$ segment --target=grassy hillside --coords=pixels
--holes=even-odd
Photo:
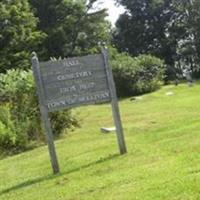
[[[82,127],[69,134],[65,139],[56,142],[57,153],[59,158],[61,173],[57,176],[52,175],[47,149],[43,147],[15,156],[0,161],[0,199],[3,200],[159,200],[200,200],[200,85],[196,85],[190,89],[187,85],[181,85],[177,87],[173,86],[167,86],[157,92],[143,96],[143,100],[130,101],[130,99],[122,100],[120,103],[121,112],[128,150],[128,154],[119,157],[115,134],[104,134],[100,132],[100,127],[105,126],[113,126],[110,105],[106,105],[83,107],[76,110],[79,115],[81,120]],[[171,91],[175,94],[167,97],[166,93]]]

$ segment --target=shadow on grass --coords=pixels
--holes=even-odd
[[[24,188],[28,187],[37,183],[54,179],[58,177],[72,173],[77,172],[79,171],[95,165],[98,164],[105,162],[109,160],[111,160],[121,155],[117,154],[114,154],[109,156],[108,157],[102,158],[94,162],[89,163],[85,165],[80,166],[76,168],[69,170],[65,172],[60,173],[56,175],[49,175],[42,177],[41,177],[31,180],[26,181],[14,186],[1,191],[0,192],[0,196],[4,194],[9,193],[9,192]]]

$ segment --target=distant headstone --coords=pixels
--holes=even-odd
[[[185,68],[183,71],[183,75],[186,79],[188,81],[188,85],[190,88],[193,84],[192,74],[192,70],[188,67],[189,68]]]
[[[132,97],[131,96],[130,101],[143,100],[143,97],[139,96],[137,97]]]
[[[104,133],[108,133],[116,131],[116,128],[114,127],[106,128],[108,127],[101,127],[101,132]]]
[[[50,112],[61,110],[66,108],[70,108],[85,105],[108,102],[111,102],[117,137],[120,153],[123,154],[127,152],[123,132],[121,120],[113,77],[108,61],[108,54],[107,49],[102,49],[102,54],[90,55],[82,57],[78,57],[58,60],[52,58],[51,61],[39,63],[37,56],[34,52],[32,58],[32,64],[35,80],[37,87],[37,92],[39,97],[40,109],[46,134],[52,168],[54,173],[60,172],[53,140],[53,136],[50,122],[48,114]]]
[[[170,91],[171,92],[166,92],[167,97],[168,96],[170,96],[174,95],[174,93]]]

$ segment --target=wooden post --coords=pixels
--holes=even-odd
[[[54,144],[53,134],[51,128],[51,126],[48,114],[48,110],[44,102],[44,91],[41,76],[40,74],[39,63],[36,53],[32,53],[32,67],[36,85],[37,87],[37,91],[39,99],[40,110],[42,118],[42,123],[43,121],[44,128],[46,135],[47,142],[49,151],[50,159],[53,171],[54,174],[59,173],[59,167],[57,159],[57,157]]]
[[[102,53],[104,60],[107,77],[109,88],[111,96],[111,100],[113,116],[116,129],[117,139],[119,147],[120,153],[120,154],[124,154],[127,153],[126,145],[125,142],[124,138],[123,129],[121,121],[120,114],[117,97],[115,85],[113,78],[112,70],[110,69],[108,61],[108,51],[106,48],[102,48]]]

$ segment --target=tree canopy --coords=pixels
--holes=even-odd
[[[37,20],[31,12],[28,2],[25,0],[14,0],[10,1],[6,0],[2,0],[0,3],[0,43],[0,72],[4,72],[8,69],[13,68],[26,68],[30,60],[29,56],[31,51],[36,48],[39,43],[43,40],[44,36],[41,32],[37,30]]]
[[[191,31],[194,27],[190,22],[189,23],[189,18],[196,8],[191,0],[123,0],[117,0],[117,2],[121,4],[126,8],[126,12],[120,16],[116,24],[116,29],[114,33],[114,42],[117,47],[120,51],[126,51],[133,55],[138,55],[142,53],[149,53],[165,59],[166,63],[173,66],[175,62],[180,56],[180,41],[188,40],[191,36]],[[195,0],[196,4],[199,1]],[[193,28],[190,28],[191,24]]]
[[[73,1],[69,0],[11,0],[13,1],[5,0],[0,1],[0,31],[0,72],[6,72],[7,69],[16,68],[26,69],[30,67],[30,53],[35,50],[39,55],[40,59],[46,60],[53,56],[54,57],[63,57],[81,55],[96,52],[98,51],[98,44],[104,42],[108,43],[110,39],[110,24],[105,19],[107,14],[105,9],[93,9],[97,0],[77,0]]]
[[[44,43],[43,56],[47,58],[50,56],[62,56],[60,57],[79,55],[86,54],[95,51],[97,46],[99,42],[108,42],[109,38],[109,25],[105,18],[107,14],[105,9],[96,11],[92,10],[94,3],[98,0],[82,1],[78,0],[74,1],[68,0],[30,0],[31,5],[35,10],[35,14],[39,19],[39,29],[47,34],[47,37]]]
[[[94,9],[95,5],[100,1],[96,0],[11,0],[2,0],[0,4],[0,47],[0,72],[4,72],[8,69],[13,68],[27,68],[30,64],[29,59],[31,50],[37,51],[41,60],[46,60],[52,57],[65,57],[83,55],[91,53],[95,53],[99,51],[98,46],[99,43],[110,43],[111,36],[111,27],[109,23],[106,19],[107,13],[105,9]],[[179,63],[183,63],[197,70],[200,59],[200,16],[199,12],[200,8],[200,2],[197,0],[114,0],[119,4],[123,5],[126,10],[119,18],[116,24],[116,28],[112,30],[113,34],[113,42],[119,51],[128,53],[133,56],[137,56],[144,53],[153,55],[165,60],[166,64],[170,66],[175,66]]]

